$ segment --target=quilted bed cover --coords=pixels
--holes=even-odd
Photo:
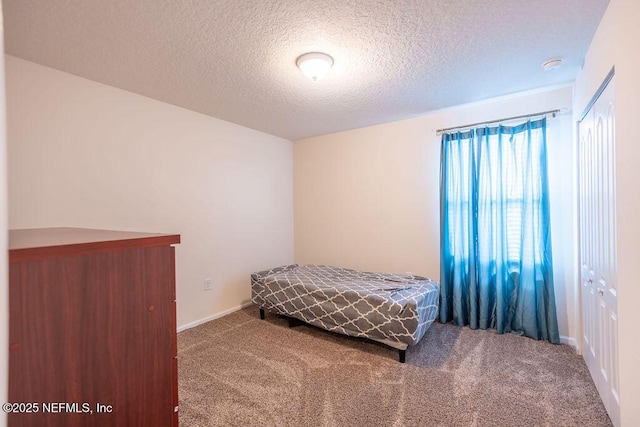
[[[320,265],[301,265],[293,264],[251,274],[252,301],[260,307],[271,312],[292,317],[327,330],[347,335],[367,338],[388,343],[399,343],[401,348],[418,343],[438,314],[439,282],[417,276],[374,273]]]

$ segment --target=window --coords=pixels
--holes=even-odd
[[[540,211],[542,204],[542,181],[540,177],[540,154],[544,136],[539,129],[532,131],[530,142],[527,133],[501,133],[495,128],[480,128],[472,136],[472,132],[461,133],[458,141],[452,145],[449,158],[450,179],[447,188],[447,212],[450,224],[455,224],[454,253],[464,254],[459,260],[467,262],[469,251],[464,248],[468,241],[467,236],[476,232],[477,251],[480,263],[489,263],[499,254],[503,253],[512,269],[517,267],[523,259],[531,259],[531,247],[524,245],[523,233],[532,233],[532,237],[540,237]],[[522,257],[524,250],[528,252],[527,256]],[[525,221],[531,226],[526,228]],[[525,204],[525,195],[529,201]]]

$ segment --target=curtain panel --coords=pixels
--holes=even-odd
[[[514,333],[559,344],[554,292],[546,152],[546,118],[514,126],[481,127],[462,132],[446,133],[442,135],[440,192],[441,198],[441,287],[440,322],[452,322],[460,326],[468,325],[473,329],[494,329],[499,333]]]

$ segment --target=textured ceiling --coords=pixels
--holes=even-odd
[[[6,52],[11,55],[292,140],[411,117],[429,111],[539,87],[573,81],[609,0],[404,0],[3,0]],[[305,78],[294,64],[300,53],[322,51],[332,55],[336,63],[326,78],[315,83]],[[562,68],[544,72],[540,65],[545,59],[557,56],[566,58]]]

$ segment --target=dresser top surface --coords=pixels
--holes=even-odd
[[[170,245],[180,243],[180,235],[172,234],[149,233],[62,227],[50,228],[9,230],[9,246],[10,260],[12,261],[26,257],[48,254],[54,251],[62,251],[67,255],[72,255],[90,251],[116,249],[121,248]]]

